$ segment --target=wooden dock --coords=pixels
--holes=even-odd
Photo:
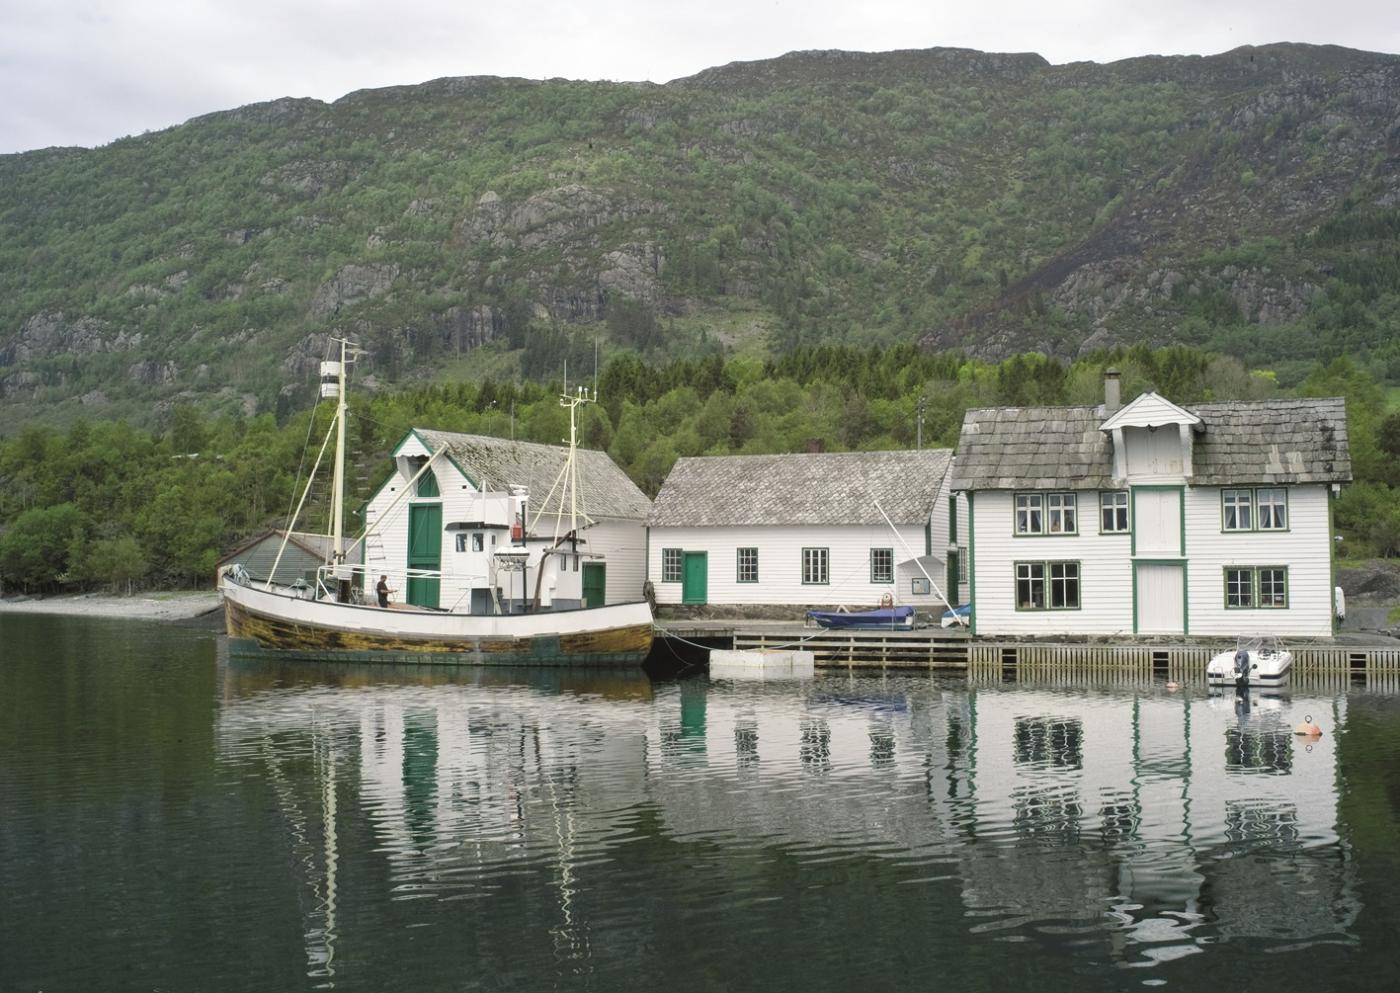
[[[1205,665],[1214,654],[1235,648],[1233,641],[1156,644],[1066,643],[973,639],[960,629],[922,628],[912,630],[834,629],[806,626],[797,621],[681,620],[657,622],[657,635],[707,647],[743,650],[803,649],[814,653],[816,667],[862,667],[923,670],[940,669],[965,670],[971,675],[1004,674],[1098,673],[1118,678],[1161,677],[1187,682],[1204,673]],[[1400,682],[1400,645],[1362,645],[1323,643],[1292,645],[1295,673],[1324,674],[1355,682],[1383,676]]]

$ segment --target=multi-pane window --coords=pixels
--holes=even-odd
[[[662,568],[661,581],[666,582],[682,582],[683,550],[678,548],[662,548]]]
[[[966,546],[958,546],[958,578],[960,583],[964,583],[968,581],[968,555]]]
[[[894,578],[893,553],[893,548],[871,548],[870,553],[870,580],[871,584],[892,583]]]
[[[1019,493],[1015,495],[1015,531],[1016,535],[1077,534],[1077,495],[1069,492],[1052,492],[1048,493]]]
[[[1287,530],[1289,526],[1287,489],[1283,487],[1262,487],[1255,489],[1222,489],[1222,531]]]
[[[802,548],[802,581],[803,585],[824,584],[829,583],[828,572],[829,557],[827,548]]]
[[[1016,564],[1016,606],[1018,610],[1078,609],[1080,605],[1080,568],[1078,562],[1023,562]]]
[[[737,582],[744,583],[755,583],[759,581],[758,564],[758,547],[743,547],[737,549]]]
[[[1225,607],[1230,608],[1286,608],[1288,604],[1286,567],[1266,566],[1262,567],[1229,567],[1225,569]]]
[[[1259,530],[1286,530],[1288,526],[1287,519],[1287,491],[1281,487],[1273,488],[1261,488],[1256,490],[1257,521]]]
[[[1246,531],[1253,530],[1253,491],[1246,489],[1241,490],[1222,490],[1223,512],[1223,531]]]
[[[1100,493],[1100,506],[1101,512],[1100,529],[1101,533],[1127,533],[1129,529],[1129,494],[1125,491],[1108,491]]]

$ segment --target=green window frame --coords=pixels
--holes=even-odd
[[[889,547],[870,548],[870,583],[875,584],[894,584],[894,561],[893,548]]]
[[[759,583],[759,551],[756,546],[736,548],[736,583]]]
[[[1081,582],[1081,563],[1077,561],[1019,561],[1014,564],[1015,588],[1015,609],[1019,611],[1080,610],[1082,601]]]
[[[1100,511],[1100,534],[1120,534],[1127,535],[1131,533],[1129,509],[1131,495],[1125,489],[1115,491],[1101,491],[1099,495]]]
[[[683,548],[663,548],[661,563],[661,582],[678,583],[682,581],[683,563]]]
[[[1013,523],[1013,533],[1017,536],[1070,536],[1078,534],[1077,494],[1069,491],[1015,493],[1013,499],[1014,518]]]
[[[801,564],[802,568],[801,577],[802,585],[829,585],[829,549],[825,547],[804,547],[801,551]]]
[[[1288,567],[1275,565],[1263,566],[1228,566],[1224,568],[1224,605],[1227,610],[1252,609],[1276,610],[1289,608],[1289,584]]]
[[[1223,533],[1266,532],[1288,532],[1290,523],[1288,488],[1280,486],[1250,488],[1229,488],[1221,490],[1221,529]]]

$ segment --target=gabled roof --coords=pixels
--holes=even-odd
[[[549,496],[567,460],[567,447],[415,428],[413,432],[432,453],[445,448],[447,457],[479,488],[498,491],[515,484],[529,487],[531,517],[541,513],[550,518],[560,511],[561,490]],[[593,518],[644,519],[651,507],[650,501],[605,452],[578,448],[576,453],[580,511]],[[562,512],[567,515],[569,506],[563,505]]]
[[[1238,485],[1264,483],[1344,482],[1352,478],[1344,404],[1340,397],[1260,401],[1236,401],[1190,405],[1179,409],[1201,420],[1193,439],[1193,485]],[[951,485],[956,490],[1075,488],[1115,488],[1111,435],[1100,428],[1105,424],[1101,406],[969,409],[964,418]]]
[[[290,532],[287,544],[289,548],[297,548],[309,555],[327,562],[331,559],[333,551],[333,538],[329,535],[300,532]],[[252,548],[270,539],[274,539],[279,545],[285,532],[279,529],[269,529],[249,537],[219,559],[217,565],[232,561]]]
[[[1350,481],[1352,473],[1344,398],[1319,398],[1195,404],[1191,408],[1206,425],[1205,433],[1197,436],[1193,455],[1194,481],[1196,485],[1227,485],[1256,482],[1297,483]]]
[[[1114,488],[1111,436],[1102,431],[1102,407],[1027,407],[972,409],[964,415],[951,487],[958,490],[1075,488],[1102,489]]]
[[[885,525],[876,501],[896,524],[926,525],[953,454],[948,449],[931,450],[701,457],[681,458],[676,462],[657,497],[647,521],[649,526],[762,526]]]
[[[1187,424],[1198,427],[1201,423],[1201,418],[1152,391],[1141,395],[1115,413],[1102,423],[1101,430],[1108,431],[1121,427],[1158,427],[1170,424]]]

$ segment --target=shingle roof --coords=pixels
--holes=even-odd
[[[952,480],[953,489],[1076,488],[1113,488],[1111,437],[1099,429],[1104,418],[1100,408],[1092,407],[979,408],[967,411],[962,426]]]
[[[1194,433],[1192,482],[1196,485],[1232,485],[1254,483],[1340,482],[1350,480],[1351,470],[1344,402],[1340,397],[1259,401],[1234,401],[1184,406],[1202,419],[1204,430]],[[1105,418],[1101,407],[978,408],[965,413],[951,485],[956,490],[1035,488],[1113,488],[1112,438],[1099,429]]]
[[[927,450],[679,458],[662,486],[647,522],[649,526],[884,525],[884,521],[874,504],[878,502],[895,524],[926,524],[953,454],[948,449]]]
[[[1254,482],[1300,483],[1349,481],[1352,475],[1345,405],[1342,397],[1197,404],[1190,408],[1207,425],[1205,433],[1197,436],[1193,457],[1194,481],[1197,485],[1225,485]]]
[[[503,489],[511,485],[529,486],[532,516],[537,512],[552,517],[560,506],[559,490],[545,503],[567,459],[567,447],[415,428],[415,432],[433,452],[444,446],[453,461],[478,485],[491,489]],[[604,451],[577,449],[577,473],[579,489],[579,509],[595,519],[604,517],[637,520],[645,518],[651,507],[650,501]]]

